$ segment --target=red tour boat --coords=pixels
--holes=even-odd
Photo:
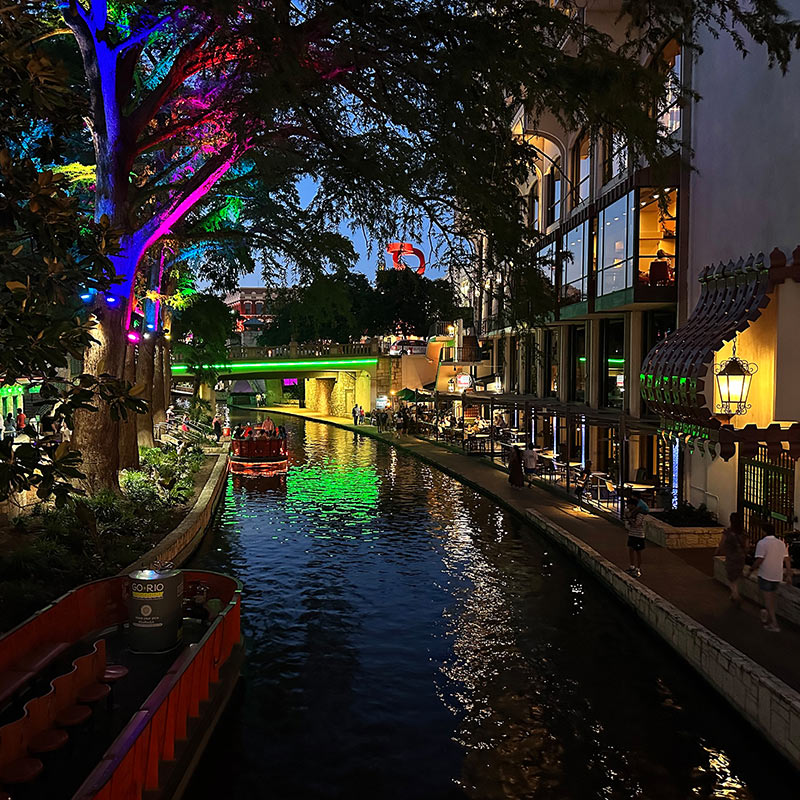
[[[288,466],[287,443],[285,438],[264,436],[254,438],[232,439],[231,444],[229,467],[230,472],[242,474],[275,474],[287,472]]]

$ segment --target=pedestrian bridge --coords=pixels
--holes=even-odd
[[[319,377],[321,373],[354,372],[369,372],[374,379],[378,368],[379,354],[377,344],[345,344],[322,347],[292,344],[272,348],[258,347],[235,347],[230,349],[228,362],[208,365],[218,372],[220,379],[239,378],[256,378]],[[189,364],[177,362],[172,365],[173,376],[177,379],[191,376],[194,368]]]
[[[240,380],[264,380],[264,392],[267,398],[281,396],[281,379],[296,378],[301,381],[305,407],[327,415],[345,416],[355,403],[367,409],[373,408],[378,394],[389,394],[391,371],[388,357],[379,355],[377,344],[345,344],[320,347],[292,343],[285,346],[272,348],[258,347],[236,347],[229,349],[229,359],[224,363],[207,365],[216,371],[221,382],[230,386]],[[172,365],[173,377],[178,381],[193,376],[193,365],[178,362]],[[201,387],[201,397],[215,403],[215,393],[211,387]]]

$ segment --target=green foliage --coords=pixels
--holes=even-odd
[[[233,317],[230,310],[220,298],[210,294],[196,294],[185,308],[175,313],[172,325],[172,335],[176,342],[173,347],[176,357],[191,365],[196,395],[201,383],[215,383],[219,371],[210,365],[227,363],[227,340],[233,329]]]
[[[69,425],[77,408],[91,408],[96,398],[109,402],[112,415],[123,416],[144,406],[129,394],[130,386],[113,376],[82,376],[70,385],[62,380],[70,356],[78,360],[93,339],[96,321],[86,313],[78,295],[89,290],[104,292],[113,285],[114,274],[110,258],[117,251],[118,237],[103,217],[96,223],[70,192],[69,167],[54,171],[41,165],[65,160],[71,136],[84,129],[82,115],[87,109],[69,76],[69,70],[47,34],[57,19],[54,9],[22,2],[3,8],[0,58],[0,179],[0,384],[14,384],[21,376],[42,382],[40,398],[50,400]],[[39,499],[53,497],[62,504],[76,492],[73,482],[82,477],[79,454],[45,440],[36,440],[12,450],[8,441],[0,444],[0,502],[15,492],[35,488]]]
[[[262,342],[268,346],[282,344],[292,341],[308,342],[326,340],[344,343],[369,335],[379,335],[392,333],[425,335],[432,320],[452,318],[456,308],[451,284],[445,279],[432,280],[409,271],[388,270],[377,273],[375,288],[363,274],[340,270],[334,274],[318,276],[310,283],[282,296],[274,308],[276,320],[262,335]]]
[[[703,504],[697,507],[687,502],[682,502],[674,509],[670,509],[662,512],[658,512],[654,515],[671,525],[677,527],[696,527],[717,526],[719,523],[716,514],[711,511]]]
[[[159,491],[158,485],[154,483],[150,474],[137,470],[122,470],[119,479],[121,491],[126,498],[137,507],[146,512],[152,511],[162,508],[165,504],[162,492]]]

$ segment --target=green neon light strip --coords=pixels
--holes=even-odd
[[[323,369],[327,367],[340,368],[346,368],[356,366],[376,366],[378,358],[354,358],[352,359],[311,359],[292,361],[233,362],[229,364],[222,364],[202,365],[206,368],[227,371],[257,369],[267,371],[278,371],[287,369],[314,370]],[[183,364],[174,364],[172,368],[173,373],[184,373],[190,371],[189,365]]]
[[[609,364],[624,364],[626,359],[621,358],[609,358],[607,360]],[[587,362],[585,357],[579,357],[579,362],[583,363]]]

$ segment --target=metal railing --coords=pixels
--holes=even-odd
[[[476,347],[460,347],[446,346],[441,348],[440,355],[440,362],[445,363],[478,363],[482,360],[480,348]]]
[[[287,344],[270,347],[256,346],[239,346],[235,345],[228,348],[228,357],[233,360],[274,359],[285,359],[303,357],[324,357],[342,355],[377,355],[379,351],[378,341],[366,343],[322,344],[302,344],[294,342]]]

